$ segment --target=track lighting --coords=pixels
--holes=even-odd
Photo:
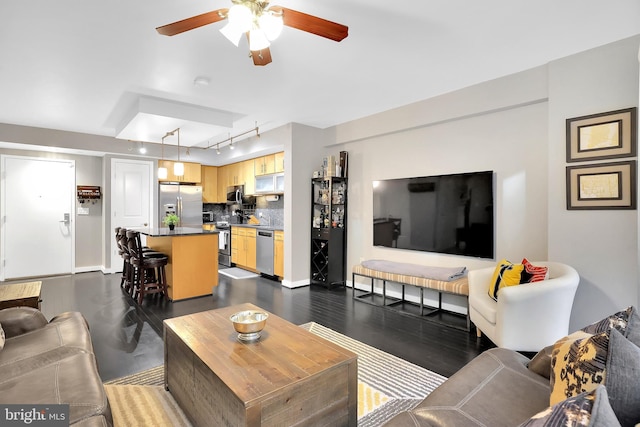
[[[166,137],[175,135],[177,132],[177,143],[178,149],[177,162],[174,163],[173,174],[179,177],[184,175],[184,164],[180,160],[180,127],[174,130],[166,133],[162,139],[163,143]],[[160,176],[160,168],[158,172]]]
[[[164,139],[168,136],[168,132],[166,135],[162,137],[161,142],[161,162],[157,172],[158,174],[158,179],[166,179],[168,176],[168,171],[166,167],[164,165]]]
[[[256,126],[252,129],[241,133],[234,136],[229,135],[228,139],[223,140],[216,143],[209,143],[206,148],[207,149],[211,148],[215,146],[216,148],[216,152],[220,155],[220,145],[225,143],[229,140],[229,147],[232,151],[235,147],[234,138],[238,138],[238,137],[246,135],[250,133],[255,132],[257,137],[260,138],[259,128],[256,121]]]

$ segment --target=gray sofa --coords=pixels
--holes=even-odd
[[[64,313],[48,321],[39,310],[26,307],[17,307],[0,310],[0,325],[5,334],[4,347],[0,351],[0,404],[69,404],[69,424],[75,426],[111,426],[113,422],[106,394],[98,372],[87,322],[79,312]]]
[[[414,408],[398,414],[386,426],[489,426],[493,427],[526,425],[528,427],[573,425],[638,427],[640,422],[640,316],[635,307],[631,306],[567,336],[544,348],[531,359],[509,349],[497,348],[484,352],[452,376]]]

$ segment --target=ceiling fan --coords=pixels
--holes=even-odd
[[[325,19],[280,6],[269,6],[269,0],[231,0],[234,5],[230,8],[219,9],[155,28],[160,35],[172,36],[226,19],[229,21],[220,31],[237,47],[242,34],[245,34],[249,42],[250,54],[255,65],[263,66],[272,62],[271,54],[269,49],[270,43],[278,37],[284,25],[304,31],[339,42],[348,36],[348,27]]]

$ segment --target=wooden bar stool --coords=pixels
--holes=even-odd
[[[168,257],[162,253],[156,252],[143,252],[140,236],[139,232],[129,230],[127,233],[128,246],[130,258],[131,272],[131,277],[133,288],[133,293],[132,297],[137,300],[138,304],[141,304],[146,294],[159,294],[168,298],[165,267],[168,262]]]
[[[129,258],[130,260],[129,252],[127,244],[126,229],[121,227],[115,227],[115,236],[119,255],[122,257],[123,261],[122,274],[120,287],[126,291],[130,293],[131,286],[130,275],[130,267]]]

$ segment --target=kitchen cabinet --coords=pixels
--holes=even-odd
[[[160,182],[174,182],[197,183],[201,183],[201,164],[197,163],[187,162],[182,162],[184,165],[184,176],[177,176],[173,174],[174,166],[176,162],[167,160],[159,160],[158,165],[167,168],[167,179],[159,179]]]
[[[345,285],[346,264],[347,208],[347,179],[339,177],[322,178],[312,179],[312,189],[311,213],[312,217],[310,266],[311,284],[318,284],[330,288],[334,286]]]
[[[250,159],[243,162],[242,167],[242,173],[244,188],[244,195],[251,195],[255,194],[255,188],[254,159]]]
[[[276,230],[274,233],[274,275],[283,278],[284,276],[284,232]]]
[[[203,203],[216,203],[219,201],[218,192],[218,167],[212,166],[204,166],[204,164],[201,168],[202,188],[202,199]]]
[[[224,166],[228,168],[227,181],[228,186],[238,185],[242,185],[244,182],[244,169],[243,162],[238,162],[226,166]]]
[[[243,227],[235,227],[231,226],[231,261],[239,267],[244,267],[249,269],[255,271],[256,267],[256,237],[257,233],[255,228]]]
[[[226,196],[228,184],[228,170],[227,166],[217,167],[217,199],[218,203],[226,203]]]
[[[272,155],[268,155],[260,157],[254,159],[254,166],[255,176],[257,176],[275,173],[275,156],[273,153]]]
[[[261,175],[255,177],[255,194],[280,194],[284,193],[284,173],[277,173],[279,174]]]
[[[274,173],[279,173],[284,172],[285,169],[284,164],[284,152],[274,153],[275,161],[275,168]]]

